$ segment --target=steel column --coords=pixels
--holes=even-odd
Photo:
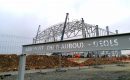
[[[109,35],[109,27],[107,25],[106,28],[107,35]]]
[[[96,37],[100,36],[99,35],[99,29],[97,24],[96,26]]]

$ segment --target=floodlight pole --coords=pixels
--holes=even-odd
[[[25,69],[26,59],[26,54],[24,54],[22,53],[19,57],[19,63],[18,76],[18,80],[24,80]]]

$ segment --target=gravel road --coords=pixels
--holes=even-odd
[[[29,72],[25,74],[25,80],[130,80],[130,64],[125,64],[125,66],[109,65],[103,65],[96,68],[95,68],[91,66],[91,67],[82,68],[78,69],[80,68],[74,68],[68,69],[65,71],[58,72],[53,69],[52,71],[46,71],[45,73],[45,70],[41,70],[32,72],[29,73]],[[15,74],[11,76],[7,76],[2,79],[2,76],[0,80],[17,80],[17,73],[15,76]]]

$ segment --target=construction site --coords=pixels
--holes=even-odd
[[[123,43],[123,39],[125,42],[125,38],[129,37],[129,42],[130,38],[129,33],[125,34],[119,34],[117,29],[114,33],[109,30],[109,26],[106,26],[106,29],[102,29],[97,25],[92,25],[87,23],[86,24],[84,19],[82,18],[79,20],[69,21],[69,13],[66,13],[65,21],[62,23],[57,24],[53,25],[46,29],[42,31],[41,30],[41,25],[38,26],[38,29],[36,35],[33,39],[33,43],[24,45],[22,49],[23,53],[19,55],[15,54],[1,54],[0,57],[0,80],[17,80],[15,79],[22,80],[74,80],[130,80],[130,54],[128,55],[124,55],[122,51],[126,51],[130,53],[129,48],[130,50],[129,43]],[[23,77],[23,73],[26,73],[24,74],[24,79]]]

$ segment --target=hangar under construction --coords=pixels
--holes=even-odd
[[[94,37],[103,36],[118,34],[118,30],[114,30],[116,31],[114,32],[109,31],[109,27],[107,26],[106,25],[106,29],[103,29],[98,26],[99,25],[94,25],[86,23],[85,22],[83,18],[80,19],[82,20],[69,21],[69,13],[66,13],[66,15],[65,22],[53,25],[46,29],[42,31],[40,30],[40,26],[39,24],[38,30],[36,35],[33,39],[33,43],[35,44],[42,43],[53,42],[67,40],[75,39],[84,38]],[[102,56],[117,56],[117,57],[121,56],[121,50],[113,50],[111,51],[96,51],[80,52],[72,52],[67,54],[66,52],[65,55],[72,55],[72,56],[76,54],[80,54],[84,56],[88,56],[88,54],[90,54],[89,56],[101,56],[102,53]],[[64,55],[64,53],[61,54]],[[84,54],[85,53],[87,54]]]

